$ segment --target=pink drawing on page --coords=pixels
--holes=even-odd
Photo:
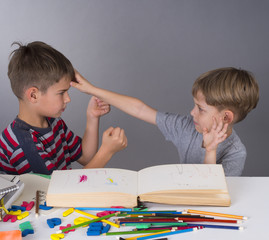
[[[86,182],[88,179],[89,178],[85,175],[81,175],[80,178],[79,183],[84,182]]]

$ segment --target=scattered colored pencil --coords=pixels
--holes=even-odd
[[[198,227],[201,226],[205,228],[213,228],[228,229],[238,230],[242,230],[245,228],[241,226],[236,226],[220,225],[216,225],[200,224],[188,224],[188,226]]]
[[[80,224],[79,224],[66,228],[63,229],[58,231],[57,233],[63,233],[68,231],[71,230],[87,225],[88,225],[94,222],[100,221],[104,219],[108,219],[109,218],[117,215],[118,213],[117,211],[116,213],[110,214],[99,218],[93,219],[89,221],[84,222]]]
[[[39,215],[39,211],[40,197],[40,191],[37,190],[36,193],[35,210],[35,216],[38,217]]]
[[[81,214],[95,219],[98,218],[98,217],[89,213],[76,209],[75,208],[75,212],[76,212]],[[104,220],[100,220],[103,222],[115,227],[119,228],[121,226],[113,222],[109,221],[105,219]]]
[[[134,209],[130,208],[105,208],[99,207],[101,208],[89,207],[77,207],[76,209],[80,210],[84,210],[99,211],[115,211],[120,212],[118,211],[130,212]]]
[[[124,240],[128,240],[137,239],[142,237],[146,237],[153,236],[153,238],[155,234],[161,234],[171,232],[171,230],[163,230],[165,231],[161,231],[157,233],[153,233],[144,235],[138,236],[127,238]]]
[[[142,237],[138,237],[135,239],[140,240],[144,240],[152,238],[161,237],[171,235],[183,233],[187,232],[191,232],[197,230],[197,228],[192,228],[188,229],[175,231],[170,231],[161,233],[157,233],[150,235]]]
[[[201,214],[213,216],[216,216],[230,218],[245,220],[248,218],[244,216],[242,216],[234,215],[221,213],[209,212],[205,211],[193,210],[189,209],[186,211],[190,213]]]
[[[123,218],[125,219],[120,218],[116,220],[116,222],[121,224],[123,223],[127,223],[134,222],[132,223],[142,222],[146,223],[165,222],[171,222],[169,223],[178,222],[213,222],[232,223],[241,223],[241,221],[237,220],[218,219],[214,219],[196,218]]]
[[[164,231],[163,229],[155,229],[151,230],[143,230],[127,231],[122,231],[112,232],[108,232],[101,235],[104,235],[108,236],[113,235],[121,235],[134,234],[149,233],[158,233]]]

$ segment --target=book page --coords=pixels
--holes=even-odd
[[[93,169],[80,169],[60,171],[54,171],[52,175],[51,180],[48,191],[48,194],[69,194],[78,193],[101,192],[119,192],[137,195],[137,172],[129,170],[110,168],[97,168]]]
[[[138,172],[138,195],[150,192],[168,190],[189,190],[193,189],[200,190],[210,190],[208,189],[226,190],[227,188],[225,177],[222,165],[212,164],[170,164],[164,165],[155,166],[143,169]]]

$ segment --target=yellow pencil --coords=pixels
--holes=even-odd
[[[94,218],[94,219],[98,218],[100,218],[96,216],[86,212],[76,209],[75,210],[76,212],[89,217]],[[107,220],[104,219],[102,220],[101,221],[115,227],[119,228],[121,226],[117,224]]]
[[[148,234],[144,235],[137,236],[128,238],[125,238],[125,240],[134,240],[138,238],[150,236],[158,234],[161,234],[171,232],[171,230],[165,230],[165,231],[153,233]]]
[[[215,216],[224,217],[228,218],[241,219],[245,220],[248,218],[244,216],[233,215],[229,214],[217,213],[204,211],[194,210],[188,209],[187,212],[190,213],[201,214]]]

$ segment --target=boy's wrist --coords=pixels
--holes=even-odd
[[[109,150],[105,147],[102,145],[104,144],[102,144],[99,149],[98,152],[99,155],[103,158],[107,158],[109,159],[113,156],[114,152]]]

